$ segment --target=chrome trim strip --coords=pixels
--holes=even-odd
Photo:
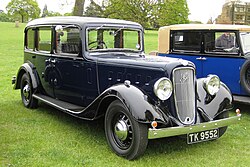
[[[241,120],[241,114],[237,114],[239,115],[223,119],[207,122],[202,123],[193,125],[182,126],[166,128],[156,129],[149,128],[148,131],[148,139],[153,139],[166,137],[182,135],[185,134],[198,132],[207,130],[214,129],[227,126],[232,124],[236,124],[237,122]]]

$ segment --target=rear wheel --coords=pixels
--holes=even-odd
[[[117,101],[112,102],[108,108],[105,117],[105,133],[108,144],[117,155],[124,157],[130,160],[134,159],[143,154],[147,146],[148,140],[148,131],[147,125],[140,123],[138,123],[127,109],[119,100],[115,100]]]
[[[246,61],[243,65],[240,73],[240,81],[242,86],[249,95],[250,95],[250,61]]]
[[[30,108],[37,108],[38,104],[38,100],[34,98],[33,98],[32,94],[33,96],[33,90],[32,86],[31,81],[27,73],[24,73],[21,79],[21,98],[23,103],[25,107]]]

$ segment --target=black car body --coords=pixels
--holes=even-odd
[[[13,78],[14,88],[21,89],[21,96],[24,105],[29,108],[36,108],[39,100],[48,104],[71,115],[88,120],[93,120],[99,118],[105,118],[105,132],[108,143],[115,153],[128,159],[134,159],[144,152],[150,139],[187,134],[188,143],[193,143],[215,139],[223,135],[229,125],[236,122],[240,119],[240,114],[229,118],[228,113],[232,108],[232,96],[230,91],[215,75],[211,75],[206,78],[196,79],[194,64],[186,60],[151,56],[144,56],[143,29],[139,24],[133,22],[113,19],[77,17],[52,17],[31,21],[25,28],[24,64],[19,69],[17,77]]]

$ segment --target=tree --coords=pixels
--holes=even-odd
[[[82,16],[84,11],[84,6],[85,0],[75,0],[75,4],[73,10],[73,16]]]
[[[189,13],[189,11],[186,0],[164,0],[164,2],[159,2],[155,9],[155,13],[154,13],[157,26],[162,26],[176,24],[180,24],[189,23],[188,17]]]
[[[22,22],[27,21],[31,18],[34,19],[39,17],[40,13],[40,9],[36,0],[11,0],[11,2],[9,2],[6,8],[7,11],[10,16],[15,17],[19,16],[20,17]]]
[[[48,16],[49,10],[48,12],[47,5],[46,3],[43,9],[42,16],[40,17],[44,17]]]
[[[109,4],[106,8],[105,13],[105,15],[111,18],[115,18],[133,21],[137,22],[141,24],[145,27],[150,27],[150,20],[152,16],[152,14],[153,8],[157,1],[155,0],[113,0],[109,0]]]
[[[12,22],[13,20],[9,17],[8,16],[5,12],[4,14],[4,11],[0,11],[0,22]]]
[[[94,0],[90,0],[91,2],[89,6],[87,7],[86,8],[86,12],[85,10],[84,16],[97,17],[105,17],[104,12],[105,9],[104,2],[103,0],[102,6],[101,6],[94,2]]]
[[[169,25],[173,24],[188,23],[189,21],[188,19],[189,11],[186,0],[109,0],[109,2],[104,12],[106,17],[128,20],[140,23],[143,27],[148,28],[157,28],[160,26]]]

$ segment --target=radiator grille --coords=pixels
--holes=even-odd
[[[194,69],[185,67],[186,68],[176,68],[173,72],[173,80],[174,92],[175,104],[177,115],[180,121],[184,124],[191,124],[194,122],[195,116],[195,86]]]

